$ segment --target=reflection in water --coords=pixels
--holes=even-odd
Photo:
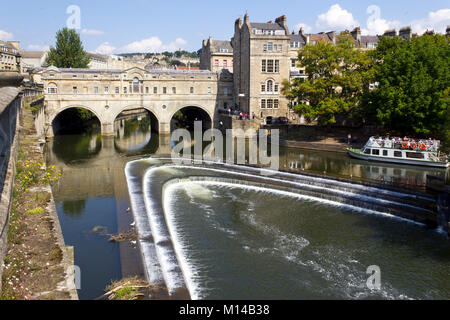
[[[61,179],[53,189],[62,228],[67,244],[75,247],[75,264],[81,267],[83,274],[83,281],[79,296],[83,299],[94,299],[101,295],[111,280],[133,275],[140,274],[141,270],[140,254],[127,243],[118,245],[109,243],[107,238],[90,232],[97,226],[107,227],[109,233],[128,231],[133,221],[132,215],[126,209],[130,207],[127,185],[124,173],[125,164],[129,161],[144,156],[168,154],[171,146],[170,137],[160,136],[153,132],[149,114],[140,114],[134,117],[128,114],[126,118],[119,118],[115,125],[115,138],[100,137],[98,130],[74,136],[57,136],[47,144],[47,162],[63,172]],[[350,159],[347,155],[338,153],[280,148],[280,169],[298,172],[306,172],[373,181],[385,181],[396,184],[421,187],[426,183],[426,174],[445,175],[444,170],[415,167],[403,167],[394,165],[373,163]]]

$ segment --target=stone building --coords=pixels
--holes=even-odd
[[[233,47],[230,41],[213,40],[211,37],[207,40],[204,39],[200,55],[200,70],[209,70],[215,72],[219,72],[223,70],[227,70],[233,74]]]
[[[25,73],[29,70],[33,70],[38,68],[42,68],[45,64],[48,56],[48,52],[46,51],[23,51],[21,52],[22,58],[22,66]]]
[[[232,42],[234,50],[234,92],[235,102],[239,109],[253,117],[254,116],[264,119],[268,117],[289,117],[290,110],[288,101],[281,93],[282,80],[289,79],[292,64],[290,51],[291,37],[286,21],[286,16],[278,17],[275,22],[261,23],[250,22],[249,16],[245,14],[243,22],[240,18],[235,21],[235,30]]]
[[[0,70],[22,71],[21,60],[21,56],[19,52],[19,42],[5,42],[0,40]]]

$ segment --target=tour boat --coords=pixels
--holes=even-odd
[[[371,137],[363,149],[348,149],[348,152],[351,157],[358,159],[370,161],[387,162],[401,164],[425,166],[429,167],[448,168],[450,164],[447,156],[443,155],[439,152],[440,145],[440,141],[434,140],[426,140],[403,138],[405,139],[395,138],[381,138]]]

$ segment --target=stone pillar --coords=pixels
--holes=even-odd
[[[160,134],[159,137],[159,146],[158,150],[156,154],[161,156],[162,155],[171,155],[172,150],[171,147],[171,138],[170,134]]]
[[[171,132],[170,127],[170,122],[164,123],[166,122],[160,122],[159,125],[159,134],[162,135],[170,135]]]
[[[102,135],[105,136],[114,136],[114,124],[112,123],[102,123]]]

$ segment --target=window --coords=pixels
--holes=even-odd
[[[294,68],[296,67],[296,59],[291,59],[291,67]]]
[[[224,95],[228,95],[228,88],[224,88]]]
[[[77,87],[73,87],[73,94],[78,94],[78,90]]]
[[[273,104],[274,109],[278,109],[279,107],[279,100],[277,99],[274,100],[274,106]]]
[[[274,86],[274,92],[277,93],[279,92],[279,84],[276,83]]]
[[[165,87],[163,87],[163,94],[167,94],[167,88]]]
[[[226,67],[228,66],[228,64],[227,60],[223,60],[223,66]]]
[[[268,51],[273,51],[273,44],[274,43],[270,42],[268,44]]]
[[[94,87],[94,94],[98,94],[99,92],[99,88],[98,87]]]
[[[273,72],[278,73],[279,73],[279,60],[275,60],[275,71]]]
[[[120,88],[119,87],[115,87],[115,94],[119,94],[120,92]]]
[[[388,151],[387,150],[383,150],[383,156],[387,157],[388,155]]]
[[[267,100],[263,99],[261,101],[261,109],[265,109],[266,107],[266,101]]]
[[[109,87],[105,87],[104,89],[104,93],[107,94],[109,94]]]
[[[364,154],[370,155],[371,153],[371,149],[365,149],[364,152]]]
[[[126,94],[127,94],[127,87],[124,87],[123,89],[123,93]]]
[[[145,89],[145,93],[148,94],[149,94],[149,87],[146,87]]]
[[[406,152],[406,156],[407,158],[416,159],[425,159],[425,155],[424,153],[410,152]]]
[[[51,85],[53,86],[49,86],[47,92],[48,90],[48,94],[57,94],[58,92],[56,85]]]
[[[267,109],[273,109],[273,99],[268,99],[267,102]]]
[[[194,87],[190,87],[190,94],[194,94]]]
[[[269,73],[273,73],[274,71],[274,60],[267,60],[267,72]]]
[[[262,72],[266,72],[266,60],[262,60]]]
[[[176,87],[172,87],[172,93],[175,94],[176,94]]]
[[[394,157],[402,158],[403,156],[401,151],[395,151],[394,153]]]
[[[140,93],[140,82],[138,78],[136,76],[133,80],[133,93]]]
[[[217,59],[216,58],[214,64],[217,68],[219,65],[219,60]]]
[[[263,94],[266,90],[266,88],[265,84],[262,84],[261,87],[261,91]]]
[[[273,82],[272,80],[268,80],[267,83],[267,92],[273,92]]]
[[[153,93],[156,94],[158,93],[158,88],[156,87],[153,88]]]
[[[380,150],[378,149],[373,149],[372,151],[372,155],[374,155],[379,156],[380,154]]]
[[[264,44],[263,47],[263,51],[266,52],[267,52],[267,44]]]
[[[211,87],[208,87],[208,94],[211,94],[212,92]]]

